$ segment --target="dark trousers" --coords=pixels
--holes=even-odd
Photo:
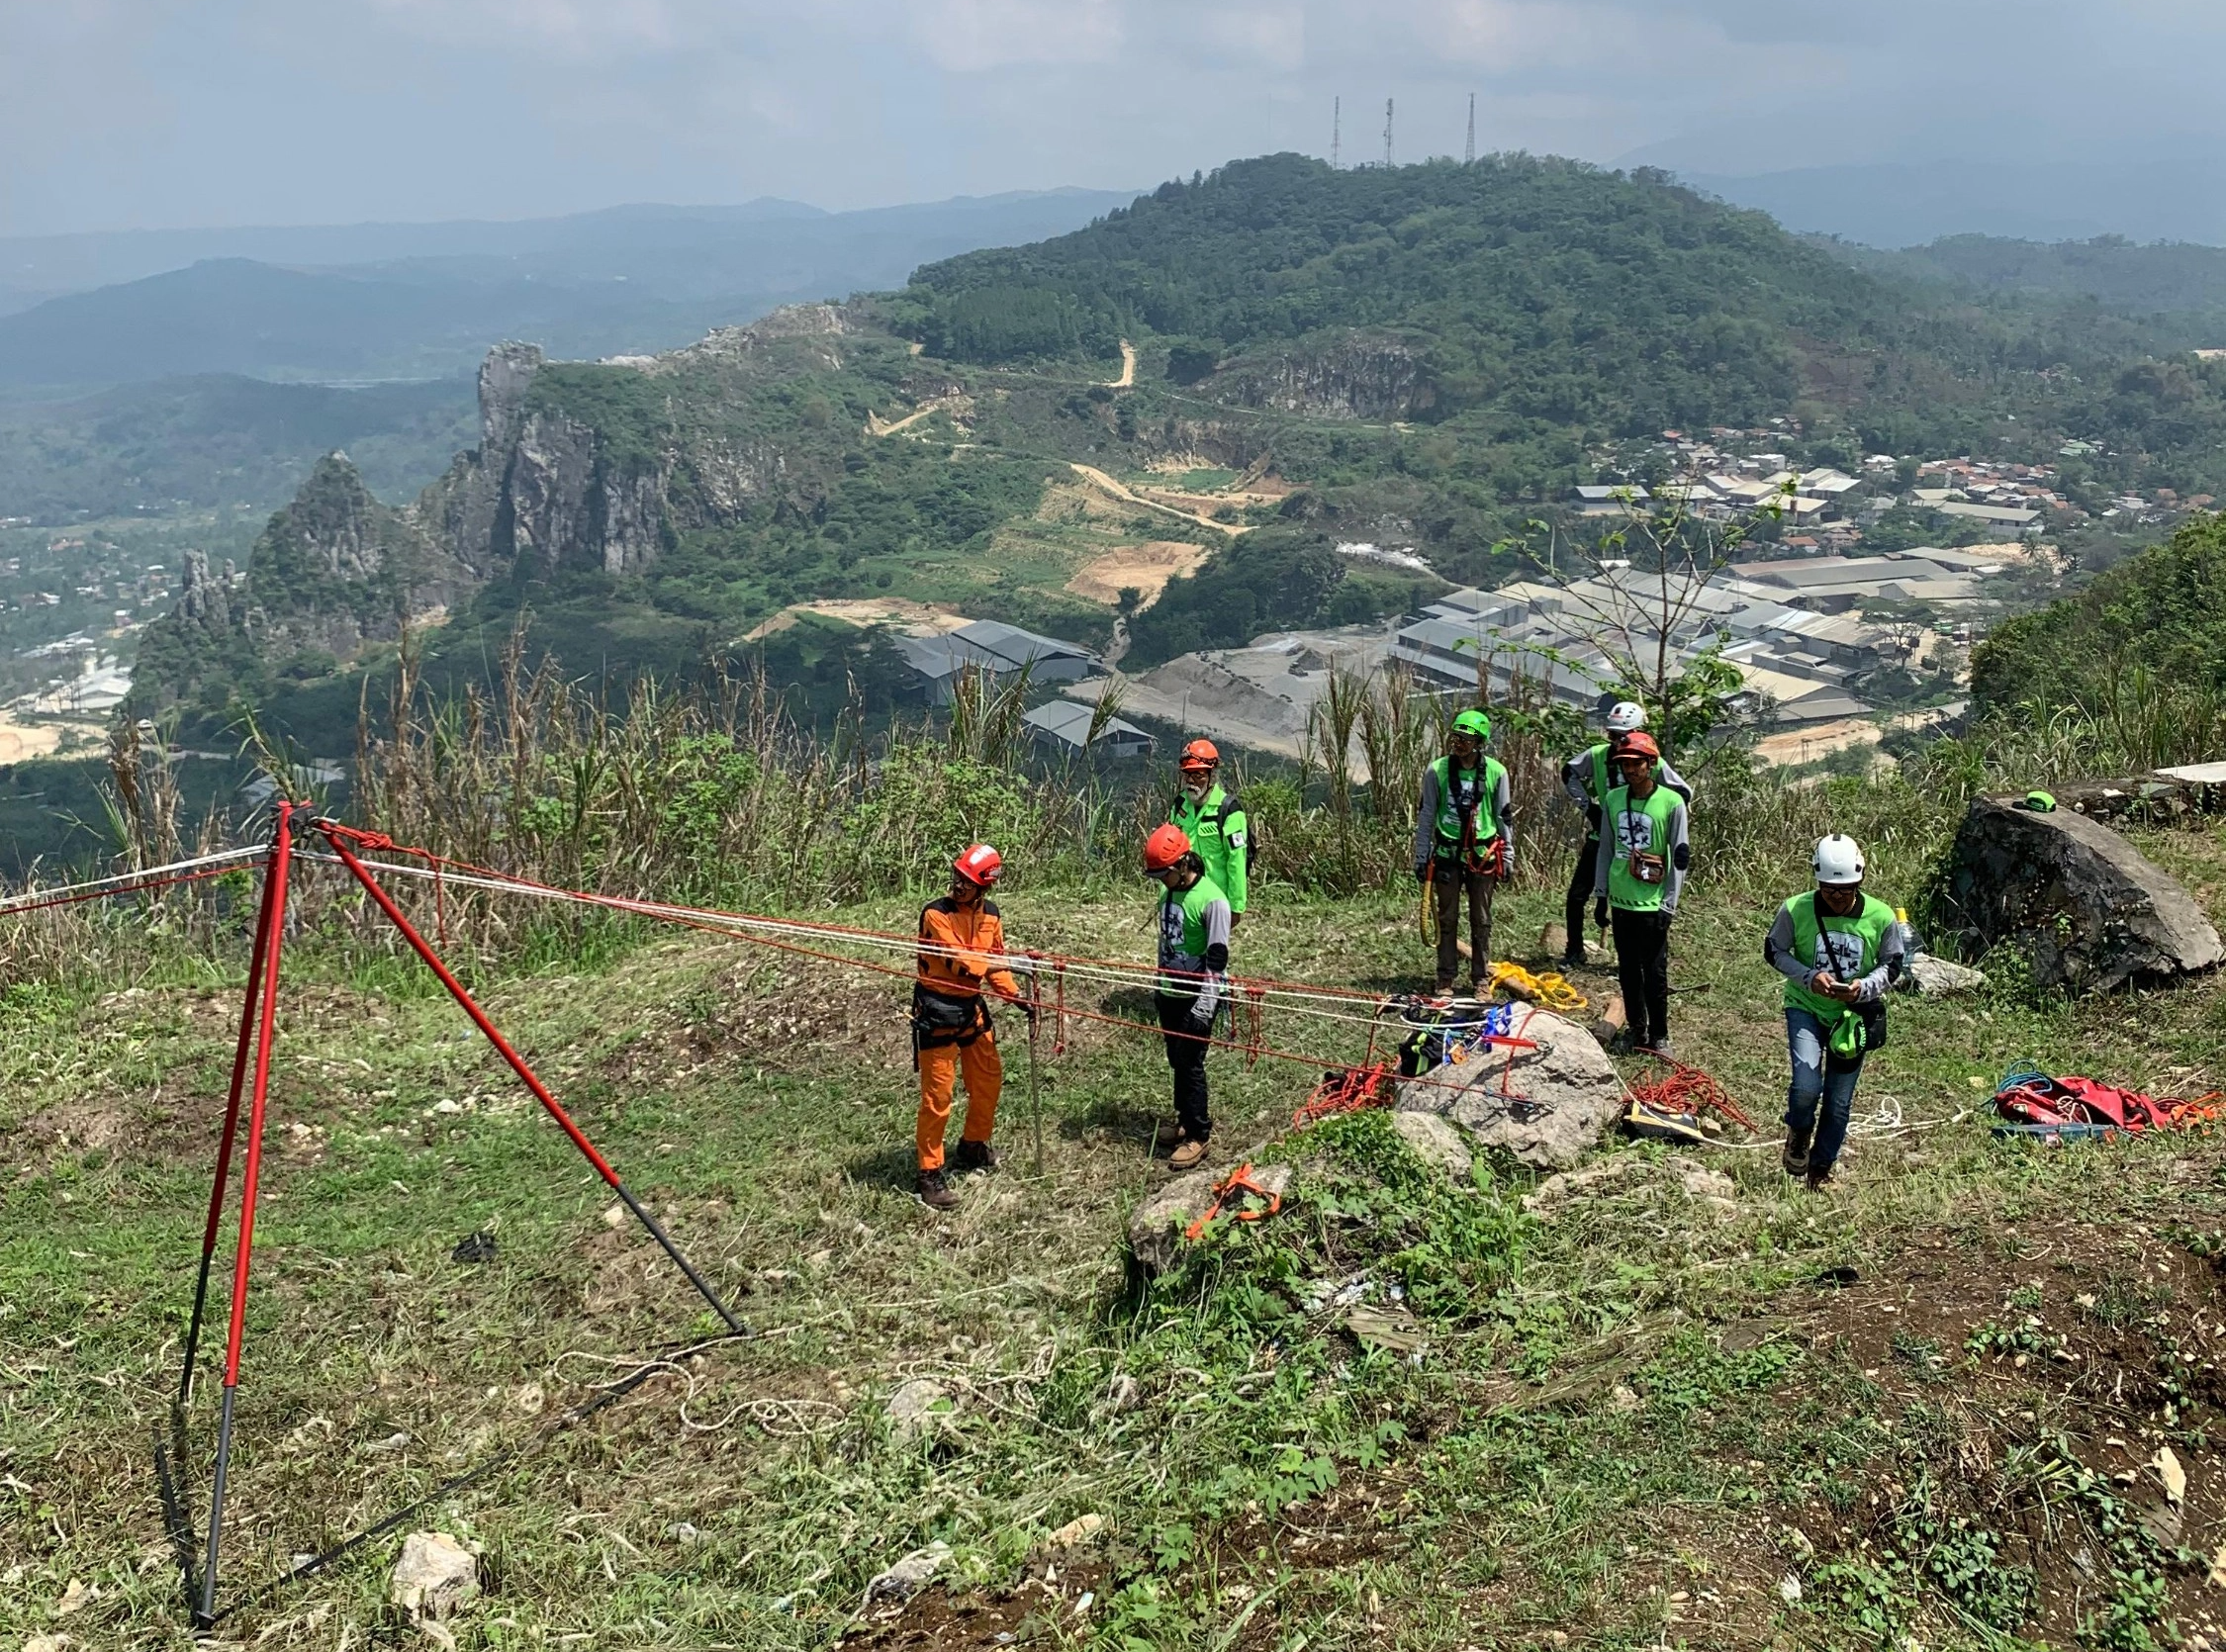
[[[1579,851],[1565,897],[1565,956],[1576,957],[1581,953],[1586,932],[1587,909],[1592,900],[1600,843],[1597,834],[1586,838]]]
[[[1630,1038],[1634,1045],[1649,1046],[1668,1039],[1668,940],[1672,917],[1665,912],[1613,909],[1612,927],[1619,958],[1620,984]]]
[[[1156,995],[1159,1018],[1163,1031],[1167,1061],[1172,1070],[1174,1107],[1183,1132],[1189,1139],[1202,1143],[1210,1140],[1212,1128],[1209,1112],[1206,1062],[1209,1047],[1205,1036],[1201,1034],[1192,1013],[1197,1002],[1195,995],[1159,993]]]
[[[1457,861],[1439,860],[1431,865],[1438,935],[1437,985],[1441,989],[1451,987],[1458,973],[1461,908],[1465,891],[1471,943],[1470,980],[1480,991],[1488,976],[1493,919],[1493,903],[1499,879],[1483,872],[1466,870]]]
[[[1791,1140],[1806,1145],[1809,1170],[1813,1174],[1828,1173],[1840,1155],[1850,1123],[1853,1101],[1864,1059],[1860,1053],[1851,1059],[1830,1054],[1829,1033],[1820,1019],[1808,1009],[1787,1008],[1786,1015],[1792,1075],[1785,1118]]]

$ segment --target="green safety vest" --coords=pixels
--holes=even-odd
[[[1197,804],[1185,793],[1178,793],[1168,820],[1183,831],[1203,863],[1207,877],[1222,889],[1235,914],[1246,910],[1249,879],[1250,845],[1249,820],[1241,802],[1217,782]]]
[[[1660,909],[1669,872],[1669,823],[1672,812],[1682,803],[1678,793],[1659,784],[1642,802],[1631,798],[1627,786],[1619,786],[1608,795],[1604,808],[1603,833],[1613,834],[1613,853],[1609,880],[1610,901],[1618,910],[1652,911]],[[1635,853],[1659,857],[1663,863],[1660,881],[1648,882],[1635,874],[1632,858]]]
[[[1474,822],[1473,844],[1479,849],[1501,835],[1494,811],[1494,799],[1506,773],[1503,763],[1486,755],[1478,768],[1466,772],[1462,796],[1455,793],[1450,757],[1439,757],[1430,767],[1438,781],[1438,800],[1435,831],[1440,849],[1459,846],[1462,837],[1460,801],[1469,799]]]
[[[1796,959],[1814,969],[1827,968],[1841,983],[1857,982],[1877,967],[1885,940],[1896,920],[1892,906],[1866,892],[1857,911],[1841,917],[1822,910],[1812,890],[1786,902],[1794,925]],[[1786,979],[1784,1005],[1809,1011],[1831,1029],[1854,1008],[1810,991],[1806,984]]]
[[[1201,875],[1187,890],[1163,890],[1159,929],[1159,962],[1161,970],[1178,971],[1193,977],[1205,969],[1205,956],[1209,943],[1205,916],[1207,907],[1215,901],[1226,901],[1226,895],[1210,875]],[[1172,993],[1196,993],[1200,984],[1196,978],[1182,979],[1163,974],[1158,983],[1159,990]]]

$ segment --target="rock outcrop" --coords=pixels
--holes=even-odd
[[[1602,1046],[1587,1029],[1546,1010],[1529,1009],[1515,1016],[1513,1036],[1529,1042],[1530,1049],[1492,1048],[1458,1063],[1440,1065],[1415,1079],[1399,1081],[1396,1106],[1400,1111],[1436,1114],[1461,1126],[1478,1145],[1504,1150],[1531,1167],[1558,1170],[1573,1166],[1602,1140],[1622,1112],[1625,1088]]]
[[[1173,1263],[1190,1226],[1213,1205],[1213,1188],[1237,1166],[1234,1160],[1213,1168],[1204,1168],[1171,1178],[1133,1211],[1128,1227],[1131,1247],[1139,1262],[1150,1273],[1159,1273]],[[1286,1192],[1292,1171],[1288,1164],[1254,1165],[1248,1179],[1274,1194]]]
[[[1214,392],[1241,406],[1318,416],[1372,420],[1409,419],[1428,413],[1438,405],[1438,387],[1422,349],[1394,335],[1351,333],[1320,348],[1295,350],[1267,361],[1252,360],[1234,364],[1213,376]]]
[[[2005,944],[2029,956],[2037,984],[2086,993],[2207,969],[2226,956],[2218,933],[2184,887],[2111,829],[2069,809],[2037,813],[2003,800],[1975,800],[1954,844],[1941,903],[1942,932],[1958,934],[1967,957]]]
[[[291,504],[272,515],[252,549],[244,579],[213,570],[201,553],[188,553],[181,595],[174,608],[143,634],[135,675],[135,697],[150,709],[208,690],[221,696],[234,688],[267,692],[272,679],[317,675],[352,660],[367,644],[393,639],[413,612],[452,601],[475,583],[473,575],[430,542],[412,514],[377,502],[343,453],[323,458]]]

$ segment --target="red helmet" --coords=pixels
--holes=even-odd
[[[1210,770],[1218,766],[1220,755],[1217,748],[1211,741],[1201,738],[1190,742],[1183,749],[1178,760],[1178,769],[1185,771]]]
[[[1613,755],[1617,760],[1636,756],[1658,761],[1661,755],[1658,745],[1651,735],[1639,729],[1623,735],[1613,748]]]
[[[961,875],[976,885],[985,887],[995,884],[1001,872],[1001,858],[996,850],[987,844],[974,844],[962,853],[953,863],[954,870]]]
[[[1144,867],[1148,874],[1162,872],[1173,866],[1191,851],[1191,842],[1182,830],[1170,823],[1159,826],[1147,839],[1144,849]]]

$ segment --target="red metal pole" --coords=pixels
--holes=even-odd
[[[266,862],[263,891],[254,938],[217,1165],[209,1203],[196,1289],[186,1344],[178,1398],[180,1406],[190,1402],[213,1258],[229,1177],[251,1044],[254,1035],[277,885],[270,864]]]
[[[224,1397],[212,1490],[210,1524],[198,1621],[205,1627],[213,1624],[219,1570],[223,1514],[256,1209],[289,872],[292,852],[291,803],[279,800],[268,878],[269,917],[265,935],[264,978],[261,986],[238,1232],[223,1384]]]
[[[443,963],[338,834],[325,829],[325,841],[436,977],[579,1150],[662,1247],[734,1333],[743,1333],[747,1329],[677,1246],[654,1217],[640,1204],[613,1169]]]

